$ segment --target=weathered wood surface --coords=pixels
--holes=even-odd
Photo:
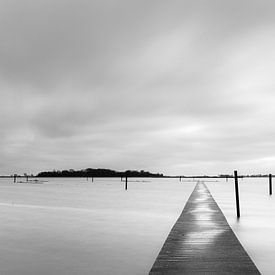
[[[203,182],[199,182],[196,186],[184,208],[182,213],[172,229],[159,254],[149,274],[151,275],[202,274],[261,274],[244,249],[228,224],[223,214]]]

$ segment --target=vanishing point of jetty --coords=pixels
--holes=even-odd
[[[172,275],[183,274],[261,274],[247,253],[244,249],[228,224],[223,214],[207,188],[203,182],[199,182],[196,186],[177,221],[172,229],[159,254],[150,272],[150,275]]]

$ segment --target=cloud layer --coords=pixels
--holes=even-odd
[[[132,1],[120,0],[112,1],[24,0],[0,0],[0,92],[1,96],[0,109],[0,174],[35,172],[50,169],[105,167],[121,170],[130,169],[142,169],[171,174],[192,174],[231,173],[234,168],[244,173],[275,172],[275,128],[273,124],[275,96],[274,90],[275,82],[273,75],[275,64],[275,4],[271,1],[168,1]]]

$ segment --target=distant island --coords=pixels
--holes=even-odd
[[[164,175],[163,174],[155,173],[151,173],[143,170],[139,171],[133,170],[128,170],[124,172],[116,171],[115,170],[98,168],[97,169],[91,168],[86,168],[88,169],[76,170],[72,169],[59,171],[60,170],[47,171],[38,173],[36,177],[127,177],[164,177]]]

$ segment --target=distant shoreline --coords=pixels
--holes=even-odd
[[[189,179],[201,179],[210,178],[225,179],[234,178],[234,175],[204,175],[182,176],[169,176],[161,174],[155,174],[147,172],[145,174],[137,171],[125,172],[119,172],[115,175],[105,174],[77,174],[70,174],[64,173],[57,171],[50,172],[41,172],[36,175],[26,175],[28,174],[21,175],[17,174],[11,175],[0,175],[0,178],[27,178],[25,177],[32,178],[44,178],[42,177],[49,178],[122,178],[126,177],[147,178],[168,178]],[[255,175],[238,175],[238,178],[266,178],[270,176],[267,174],[259,174]]]

